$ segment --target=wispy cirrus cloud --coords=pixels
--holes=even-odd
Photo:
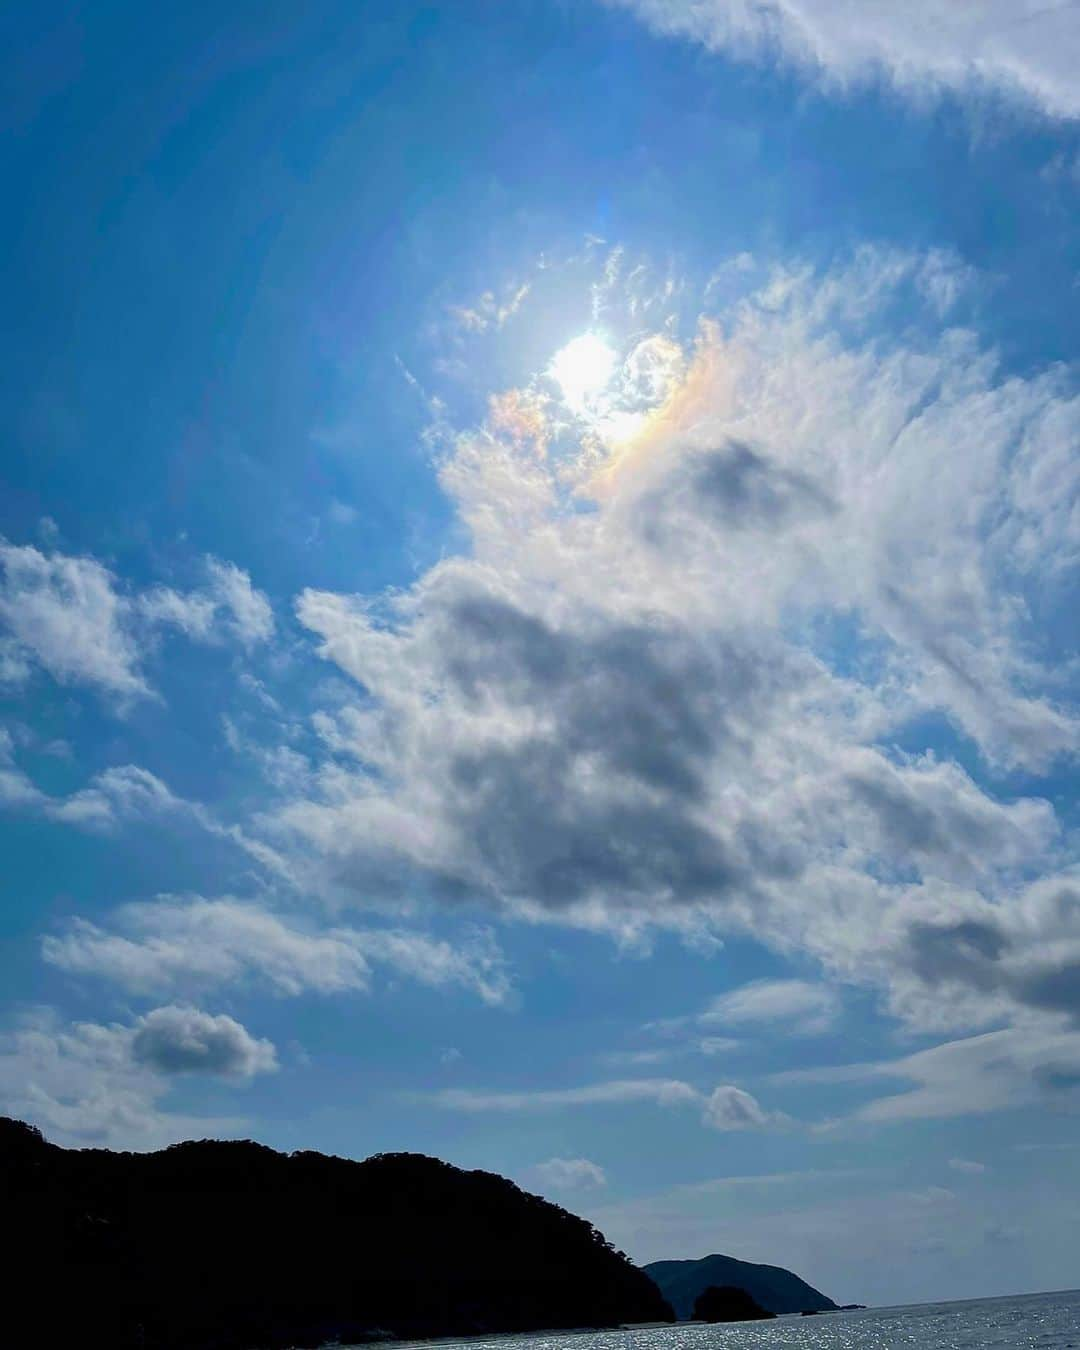
[[[589,1191],[607,1186],[607,1177],[603,1168],[593,1161],[583,1158],[560,1158],[556,1157],[534,1165],[527,1175],[543,1188],[558,1191]]]
[[[743,0],[606,0],[633,12],[658,34],[683,37],[733,57],[765,63],[781,62],[805,70],[835,88],[882,79],[916,96],[943,89],[980,92],[990,89],[1015,95],[1053,116],[1074,117],[1080,112],[1080,82],[1077,78],[1080,45],[1074,0],[968,0],[967,4],[938,0],[881,0],[873,4],[852,6],[841,0],[764,0],[750,5]]]
[[[986,1173],[988,1169],[986,1165],[978,1161],[960,1158],[949,1158],[948,1163],[949,1169],[968,1175],[981,1175]]]
[[[489,930],[477,929],[456,944],[414,929],[327,927],[296,915],[284,916],[256,903],[232,898],[165,897],[118,907],[106,928],[78,918],[62,934],[45,936],[41,947],[46,962],[71,973],[104,979],[137,994],[190,994],[224,986],[255,985],[285,997],[309,991],[326,995],[369,989],[376,969],[435,988],[463,987],[491,1005],[506,1003],[513,989],[505,960]]]
[[[722,1085],[707,1092],[679,1079],[642,1078],[605,1081],[573,1087],[516,1091],[492,1091],[465,1089],[445,1089],[425,1095],[423,1099],[444,1109],[469,1113],[512,1113],[642,1103],[650,1103],[663,1107],[695,1107],[700,1111],[702,1123],[711,1128],[723,1131],[769,1128],[789,1123],[782,1113],[766,1111],[751,1094],[733,1085]]]
[[[1061,1017],[1034,1016],[1017,1025],[946,1042],[898,1059],[787,1071],[772,1076],[776,1083],[873,1083],[877,1081],[907,1082],[910,1086],[901,1091],[873,1098],[855,1110],[848,1119],[872,1123],[978,1115],[1038,1103],[1075,1107],[1080,1076],[1080,1030]]]
[[[799,1034],[814,1035],[829,1030],[839,1012],[839,1001],[835,992],[828,987],[799,980],[767,980],[763,979],[740,987],[713,999],[698,1018],[699,1022],[733,1026],[785,1024],[785,1028]]]

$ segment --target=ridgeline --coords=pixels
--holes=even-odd
[[[780,1267],[746,1262],[718,1253],[695,1260],[668,1260],[647,1264],[642,1268],[655,1282],[680,1319],[688,1319],[699,1315],[695,1310],[696,1301],[710,1286],[733,1287],[744,1291],[765,1310],[778,1314],[836,1311],[839,1305],[790,1271]]]
[[[357,1162],[306,1151],[285,1155],[253,1142],[191,1141],[149,1154],[60,1149],[23,1122],[0,1118],[0,1192],[9,1244],[4,1319],[7,1344],[104,1344],[115,1350],[260,1350],[387,1339],[486,1334],[674,1320],[654,1283],[587,1222],[491,1173],[463,1170],[419,1154],[382,1154]]]

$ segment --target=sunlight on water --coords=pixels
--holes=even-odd
[[[822,1315],[814,1318],[784,1317],[771,1322],[705,1326],[667,1327],[585,1333],[496,1338],[464,1342],[473,1350],[494,1347],[526,1346],[531,1350],[766,1350],[771,1347],[805,1346],[809,1350],[902,1350],[903,1346],[926,1350],[1014,1350],[1080,1350],[1080,1291]]]

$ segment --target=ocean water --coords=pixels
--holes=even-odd
[[[834,1313],[810,1317],[782,1317],[770,1322],[634,1329],[596,1333],[550,1334],[465,1341],[470,1350],[496,1350],[558,1350],[782,1350],[797,1346],[810,1350],[953,1350],[1080,1350],[1080,1291],[1067,1292]]]

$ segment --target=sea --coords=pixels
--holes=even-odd
[[[963,1350],[1080,1350],[1080,1292],[1074,1291],[828,1313],[810,1317],[784,1316],[768,1322],[651,1327],[593,1332],[557,1333],[459,1341],[470,1350],[783,1350],[793,1346],[811,1350]]]

